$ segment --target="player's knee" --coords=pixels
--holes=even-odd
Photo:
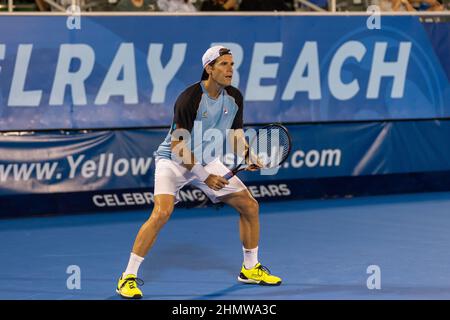
[[[250,209],[253,212],[251,213],[258,214],[259,212],[259,204],[254,198],[250,198],[249,202],[248,200],[248,205]]]
[[[174,208],[162,207],[155,207],[153,211],[150,218],[154,220],[160,225],[164,225],[169,219],[172,213],[173,209]]]
[[[242,212],[247,215],[253,216],[258,215],[259,211],[259,205],[257,201],[253,198],[252,197],[248,197],[244,202],[243,200],[243,204],[242,208],[243,208]]]

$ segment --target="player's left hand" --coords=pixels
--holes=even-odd
[[[249,154],[246,159],[247,166],[246,170],[251,171],[255,171],[260,170],[263,166],[263,159],[259,157],[256,153],[249,152]]]

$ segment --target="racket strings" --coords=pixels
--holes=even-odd
[[[265,168],[272,168],[281,164],[287,157],[290,151],[290,139],[288,134],[282,127],[276,126],[269,126],[258,130],[258,134],[250,146],[250,158],[252,163],[257,163]]]

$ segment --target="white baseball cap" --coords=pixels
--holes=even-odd
[[[232,54],[230,50],[222,46],[218,45],[219,46],[214,46],[209,48],[204,54],[202,58],[202,64],[204,69],[206,66],[207,65],[222,55],[220,53],[221,49],[223,49],[228,50],[228,54]]]

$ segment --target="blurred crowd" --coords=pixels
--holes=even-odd
[[[76,0],[82,9],[84,8],[88,11],[152,11],[175,12],[219,11],[293,11],[297,9],[295,6],[296,0]],[[57,11],[62,7],[69,7],[73,0],[13,0],[15,5],[21,8],[30,8],[34,5],[37,11]],[[8,0],[0,0],[0,9],[7,7]]]
[[[411,11],[441,11],[445,10],[444,4],[436,0],[382,0],[379,5],[382,11]]]
[[[331,11],[331,0],[76,0],[80,5],[82,11],[151,11],[174,12],[220,11],[224,12],[245,11]],[[336,11],[364,11],[369,5],[378,5],[381,11],[441,11],[450,9],[450,0],[336,0]],[[61,11],[61,8],[67,8],[75,0],[13,0],[16,7],[15,11],[21,7],[26,8],[28,3],[28,8],[41,11]],[[0,0],[0,8],[4,10],[7,6],[8,0]]]

